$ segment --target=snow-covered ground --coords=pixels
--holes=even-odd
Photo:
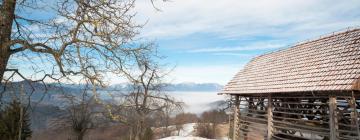
[[[164,138],[158,139],[161,140],[212,140],[214,139],[210,139],[198,137],[195,136],[196,132],[195,134],[195,129],[196,123],[187,123],[189,124],[184,124],[182,130],[180,130],[179,136],[172,136]],[[220,140],[229,140],[225,137]]]
[[[197,123],[187,123],[189,124],[184,124],[182,130],[180,130],[179,136],[193,136],[195,132],[194,133],[194,128],[196,124]]]
[[[187,136],[170,136],[172,137],[168,137],[160,139],[161,140],[211,140],[209,139],[199,137]]]
[[[173,136],[160,139],[161,140],[211,140],[209,139],[198,137],[193,136],[195,135],[194,128],[196,124],[197,123],[190,123],[188,124],[184,124],[182,130],[180,130],[179,136]]]

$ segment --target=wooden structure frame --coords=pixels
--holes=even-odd
[[[233,120],[233,140],[249,140],[268,139],[291,140],[336,140],[340,139],[344,140],[353,139],[360,140],[360,74],[360,29],[356,28],[324,36],[318,39],[298,44],[292,47],[256,57],[245,66],[225,87],[221,94],[226,94],[231,96],[231,103],[234,109]]]
[[[292,140],[297,139],[301,140],[306,139],[319,140],[356,139],[360,139],[359,122],[360,98],[360,91],[350,91],[352,92],[332,93],[300,93],[291,97],[284,93],[263,94],[251,95],[232,95],[233,103],[235,112],[233,122],[235,127],[234,128],[233,139],[269,139]]]

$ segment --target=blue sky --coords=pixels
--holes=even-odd
[[[162,11],[157,11],[152,5],[150,0],[137,0],[133,11],[137,13],[135,18],[137,23],[142,24],[146,23],[143,28],[139,30],[140,33],[137,39],[155,41],[159,48],[160,55],[167,57],[162,62],[168,64],[169,68],[175,67],[166,81],[177,83],[184,82],[207,83],[216,83],[225,84],[249,61],[254,57],[261,54],[288,47],[298,42],[311,39],[350,27],[360,27],[360,0],[245,0],[172,0],[165,2],[162,0],[155,0],[155,6]],[[37,18],[53,16],[52,14],[41,12],[29,14]],[[124,81],[109,75],[109,79],[111,84],[119,83]],[[19,61],[15,61],[13,65],[16,66]],[[25,15],[32,12],[25,11]]]
[[[147,23],[141,31],[140,37],[157,42],[161,54],[167,56],[164,61],[172,66],[177,66],[169,78],[172,82],[194,82],[198,83],[207,82],[211,82],[225,84],[253,57],[261,54],[288,47],[298,42],[314,38],[347,28],[360,25],[360,0],[284,0],[258,0],[254,1],[236,0],[173,0],[168,2],[156,1],[155,6],[162,11],[157,11],[153,8],[150,2],[146,0],[141,0],[136,3],[137,19],[139,23]]]

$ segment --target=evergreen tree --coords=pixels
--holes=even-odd
[[[0,139],[3,140],[18,140],[19,136],[19,130],[21,127],[21,140],[25,140],[31,137],[32,132],[30,128],[30,118],[26,108],[21,106],[20,102],[13,100],[10,104],[0,111]],[[20,117],[21,113],[21,107],[22,109],[22,117]],[[20,122],[21,118],[22,120],[21,124]]]

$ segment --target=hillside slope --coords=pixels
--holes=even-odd
[[[196,123],[187,123],[189,124],[184,124],[182,130],[180,130],[179,136],[172,136],[164,138],[158,139],[161,140],[215,140],[213,139],[209,139],[195,136],[196,134]],[[228,140],[228,138],[227,137],[223,137],[219,140]]]

